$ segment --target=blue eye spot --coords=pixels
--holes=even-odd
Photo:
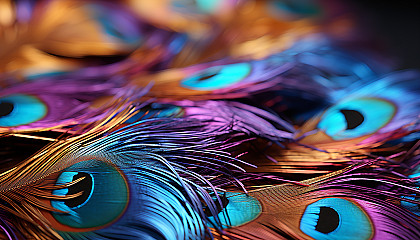
[[[367,135],[374,133],[391,121],[397,110],[396,106],[388,101],[377,98],[360,98],[339,103],[325,111],[317,127],[335,140],[341,140],[350,139]]]
[[[359,206],[347,200],[340,198],[325,198],[308,205],[305,210],[300,222],[300,228],[302,232],[311,237],[318,240],[328,240],[341,239],[345,240],[358,239],[370,239],[373,233],[373,228],[368,216]]]
[[[221,0],[196,0],[197,7],[203,12],[208,13],[215,13],[220,5],[221,4]]]
[[[216,90],[231,86],[234,84],[239,82],[249,75],[251,71],[251,65],[248,63],[239,63],[237,64],[233,64],[221,66],[217,66],[211,67],[205,70],[186,78],[181,81],[181,86],[187,88],[195,90]]]
[[[60,174],[55,185],[67,184],[76,181],[79,181],[65,188],[53,190],[53,194],[59,196],[70,196],[76,194],[80,194],[79,196],[62,200],[55,200],[51,201],[51,206],[59,210],[64,211],[67,213],[52,212],[52,216],[60,223],[66,226],[77,228],[93,228],[105,226],[119,218],[125,210],[128,203],[128,187],[125,179],[120,172],[110,165],[101,161],[93,160],[88,161],[95,164],[86,168],[86,162],[80,162],[68,168]]]
[[[43,118],[47,113],[47,106],[39,99],[33,96],[20,94],[12,95],[0,98],[0,127],[13,127],[32,123],[37,121]]]
[[[243,193],[227,192],[220,196],[223,204],[220,208],[220,213],[219,211],[218,217],[220,220],[223,228],[226,228],[239,226],[251,221],[258,217],[262,210],[260,203],[254,198]],[[216,224],[214,217],[210,216],[209,218],[212,224]],[[218,201],[215,201],[216,205],[219,205]]]

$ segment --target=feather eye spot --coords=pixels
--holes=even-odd
[[[221,205],[219,203],[216,198],[215,200],[214,198],[214,202],[217,208],[217,213],[219,213],[228,206],[229,202],[229,200],[226,196],[226,193],[224,193],[221,197],[220,195]],[[204,213],[209,217],[213,216],[212,215],[211,211],[210,211],[208,206],[204,209]]]
[[[198,82],[206,80],[216,76],[218,74],[216,73],[208,73],[210,74],[205,74],[196,80],[198,81]]]
[[[397,111],[397,107],[388,100],[379,98],[358,98],[354,99],[343,101],[331,107],[324,112],[317,126],[317,128],[323,131],[334,140],[346,140],[373,134],[388,124],[393,118]]]
[[[332,208],[330,207],[320,207],[319,217],[316,226],[315,225],[315,230],[319,232],[327,234],[333,232],[338,227],[340,220],[338,213]]]
[[[56,181],[57,186],[71,183],[69,187],[57,189],[52,192],[55,196],[65,197],[64,199],[60,198],[51,201],[51,207],[64,212],[51,212],[54,221],[52,224],[54,229],[62,231],[78,231],[90,231],[93,229],[101,229],[114,222],[124,213],[128,204],[129,194],[129,188],[124,176],[116,167],[104,162],[96,160],[90,160],[77,163],[63,171],[58,177]]]
[[[239,226],[247,223],[257,218],[260,214],[262,210],[261,205],[258,200],[244,193],[226,192],[220,198],[222,202],[222,207],[216,199],[215,202],[218,212],[217,218],[218,217],[223,228],[227,228]],[[217,226],[215,218],[208,212],[210,216],[210,227]]]
[[[181,86],[189,89],[206,91],[217,90],[229,87],[241,81],[249,75],[251,71],[251,65],[248,63],[236,63],[238,64],[233,64],[218,66],[214,66],[194,74],[182,80],[181,81]]]
[[[34,96],[23,94],[14,94],[0,98],[0,127],[14,127],[18,126],[25,125],[36,122],[42,119],[47,115],[48,109],[45,103],[38,98]]]
[[[369,217],[363,209],[351,201],[341,198],[324,198],[308,205],[303,214],[300,221],[300,228],[303,233],[317,240],[326,239],[334,240],[335,239],[342,239],[346,240],[355,239],[370,239],[373,234],[373,227]],[[356,227],[357,231],[353,231]]]
[[[8,115],[13,111],[14,107],[13,103],[5,101],[1,101],[0,104],[0,117],[3,117]]]
[[[355,110],[351,110],[343,109],[339,111],[344,115],[347,124],[347,128],[345,129],[354,129],[362,124],[364,120],[363,114]]]
[[[87,201],[91,195],[93,191],[93,180],[91,175],[87,173],[82,172],[78,172],[77,174],[73,176],[72,181],[75,181],[81,179],[80,182],[77,183],[69,187],[68,186],[68,191],[67,195],[77,194],[77,193],[81,192],[82,194],[76,198],[72,198],[64,200],[64,204],[68,206],[69,208],[73,208],[81,206]]]

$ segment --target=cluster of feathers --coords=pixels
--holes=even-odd
[[[111,239],[214,239],[233,240],[256,239],[316,239],[321,240],[418,239],[420,235],[420,83],[420,73],[414,70],[396,70],[387,58],[372,52],[351,50],[344,48],[360,30],[352,28],[351,19],[336,19],[326,6],[316,1],[236,0],[132,0],[110,1],[86,0],[4,0],[0,5],[0,239],[34,239],[102,240]]]

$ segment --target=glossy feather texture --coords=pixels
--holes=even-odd
[[[235,158],[224,152],[220,141],[212,140],[214,133],[197,131],[201,124],[196,121],[180,121],[176,119],[163,120],[146,120],[109,133],[106,129],[114,127],[115,123],[103,125],[104,130],[93,130],[82,135],[57,142],[15,167],[8,170],[2,174],[2,201],[7,202],[2,208],[6,213],[5,221],[12,221],[21,234],[27,236],[34,235],[22,226],[40,221],[45,223],[41,228],[37,228],[36,235],[43,239],[60,236],[66,239],[87,239],[136,238],[140,237],[170,239],[201,238],[209,234],[205,224],[206,218],[202,211],[205,205],[212,211],[214,204],[207,191],[213,191],[208,178],[215,174],[223,174],[228,182],[232,180],[229,168],[242,169],[234,164]],[[22,199],[31,199],[24,208],[16,204]]]
[[[6,0],[0,2],[0,239],[73,240],[141,239],[149,240],[214,239],[226,240],[265,239],[311,239],[322,240],[345,239],[417,239],[420,234],[420,170],[419,147],[420,73],[400,65],[401,59],[390,57],[382,47],[388,42],[375,36],[367,15],[351,1],[275,0],[125,0],[119,1],[85,0]]]
[[[363,168],[362,164],[320,177],[299,182],[305,185],[287,184],[250,191],[248,200],[240,199],[238,195],[230,195],[229,204],[260,204],[259,208],[248,208],[254,216],[252,220],[245,221],[240,224],[230,224],[226,231],[232,234],[232,239],[244,239],[248,238],[263,239],[281,239],[286,238],[307,239],[311,238],[318,239],[391,239],[400,236],[404,239],[412,239],[419,234],[420,228],[417,217],[400,206],[398,202],[403,199],[400,195],[418,192],[413,184],[403,180],[398,181],[393,177],[371,172],[360,172]],[[225,211],[223,217],[228,219],[230,214],[234,216],[235,212]],[[251,211],[260,211],[255,214]]]

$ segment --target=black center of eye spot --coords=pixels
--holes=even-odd
[[[339,111],[344,115],[347,123],[347,129],[353,129],[357,127],[362,124],[364,120],[364,116],[359,112],[355,110],[351,110],[343,109]]]
[[[1,101],[0,104],[0,117],[6,116],[10,114],[14,109],[14,107],[13,103],[12,103],[5,101]]]
[[[338,227],[339,223],[339,216],[337,212],[332,208],[328,207],[320,207],[320,211],[318,221],[315,230],[322,233],[327,234],[333,231]]]
[[[205,74],[196,80],[199,82],[204,81],[213,77],[217,75],[219,73],[215,73],[211,74]]]
[[[229,203],[229,201],[225,194],[219,196],[221,200],[222,206],[220,205],[218,200],[216,199],[215,198],[214,202],[217,208],[217,213],[219,213],[225,209]],[[208,206],[207,206],[204,211],[206,215],[210,217],[213,216]]]
[[[73,180],[71,181],[74,181],[83,177],[84,177],[84,179],[77,183],[69,187],[68,186],[68,191],[67,195],[70,195],[78,193],[83,191],[82,195],[81,195],[77,197],[65,200],[64,201],[64,202],[68,207],[73,208],[78,206],[82,204],[88,199],[92,189],[92,186],[93,182],[91,177],[88,173],[80,172],[77,175],[73,176]]]

